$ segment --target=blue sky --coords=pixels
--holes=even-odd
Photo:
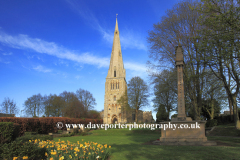
[[[118,16],[118,21],[124,66],[126,70],[126,80],[128,81],[135,76],[139,76],[149,83],[146,63],[148,59],[148,45],[147,41],[148,31],[153,30],[153,24],[159,22],[167,9],[171,9],[179,0],[123,0],[119,1],[107,0],[43,0],[39,1],[19,0],[9,0],[0,2],[0,86],[1,90],[0,95],[0,103],[7,97],[15,100],[20,110],[24,109],[23,105],[25,100],[35,94],[41,93],[42,95],[59,94],[64,91],[75,92],[80,88],[90,91],[96,99],[96,104],[95,109],[100,111],[104,108],[105,80],[109,66],[115,26],[117,12]],[[141,109],[148,112],[154,109],[150,107]],[[157,112],[153,112],[154,120]]]

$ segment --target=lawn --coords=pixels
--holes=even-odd
[[[169,146],[149,145],[143,144],[160,138],[160,131],[158,130],[152,131],[148,129],[133,129],[130,131],[127,129],[108,129],[107,131],[103,130],[94,130],[90,132],[93,134],[86,136],[60,137],[55,138],[52,140],[57,141],[60,139],[62,141],[69,141],[73,143],[77,143],[77,141],[89,142],[96,142],[102,144],[107,144],[111,146],[111,154],[110,159],[113,160],[148,160],[162,159],[166,160],[171,159],[185,160],[189,159],[192,160],[196,159],[198,160],[217,159],[215,160],[222,159],[236,159],[234,160],[240,159],[240,138],[223,137],[209,136],[208,139],[212,141],[216,141],[223,146]]]

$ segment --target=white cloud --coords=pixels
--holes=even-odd
[[[38,67],[32,68],[35,70],[41,72],[47,73],[48,72],[52,72],[52,70],[46,68],[40,65],[36,66]]]
[[[8,55],[12,55],[12,53],[10,52],[8,53],[2,53],[2,55],[7,56]]]
[[[73,51],[67,49],[61,46],[60,46],[53,42],[49,42],[36,38],[31,38],[27,35],[20,34],[16,36],[9,35],[3,32],[0,32],[0,42],[5,44],[11,47],[21,49],[29,49],[34,50],[34,51],[39,53],[43,53],[60,58],[61,59],[65,59],[81,63],[93,65],[97,65],[99,67],[107,67],[109,64],[109,58],[103,58],[92,55],[89,53],[84,53],[80,55],[77,53]]]
[[[77,79],[78,80],[81,76],[78,75],[74,77]]]
[[[109,67],[110,59],[108,58],[104,58],[95,56],[89,53],[85,53],[81,54],[77,53],[74,51],[69,50],[61,46],[60,46],[53,42],[49,42],[42,40],[38,38],[31,38],[27,35],[20,34],[16,36],[9,35],[5,33],[0,31],[0,42],[13,48],[24,49],[30,49],[38,53],[46,54],[57,57],[64,60],[70,60],[79,63],[86,64],[95,65],[98,67]],[[146,72],[146,70],[145,66],[141,64],[125,62],[124,64],[125,68],[130,70],[137,71]],[[39,66],[38,70],[42,72],[48,72],[51,70],[45,70]],[[60,63],[67,65],[65,62],[60,60]],[[82,65],[77,69],[81,70],[82,66]],[[56,63],[53,64],[57,65]],[[43,69],[42,71],[40,70]]]
[[[123,64],[125,65],[123,66],[127,69],[128,69],[139,72],[146,72],[147,71],[147,67],[146,69],[145,65],[135,63],[131,63],[127,62]]]

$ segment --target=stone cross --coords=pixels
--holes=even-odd
[[[178,117],[177,115],[178,120],[186,120],[185,108],[184,91],[183,73],[183,67],[184,63],[183,54],[182,45],[181,47],[180,45],[176,47],[176,62],[177,72],[178,88]]]

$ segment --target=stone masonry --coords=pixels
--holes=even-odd
[[[127,91],[126,72],[124,67],[121,49],[120,39],[118,27],[118,22],[116,17],[116,23],[115,27],[113,43],[111,55],[110,63],[107,76],[106,78],[105,87],[104,106],[103,117],[103,123],[106,124],[121,123],[125,123],[133,121],[135,112],[133,111],[129,111],[127,112],[122,109],[121,105],[117,103],[117,100]],[[150,122],[153,120],[151,112],[145,112],[139,111],[138,118],[140,123],[141,122]]]

